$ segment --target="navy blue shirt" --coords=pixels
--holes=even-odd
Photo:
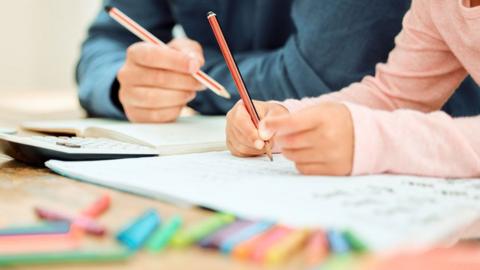
[[[253,99],[262,100],[280,100],[316,96],[340,89],[362,79],[366,75],[374,74],[375,64],[385,62],[394,45],[394,38],[401,29],[402,18],[410,6],[410,1],[386,0],[372,0],[366,1],[348,0],[111,0],[103,3],[120,9],[165,42],[172,39],[172,28],[177,24],[182,25],[188,37],[197,41],[203,45],[206,61],[203,69],[227,88],[233,96],[233,100],[225,100],[208,91],[200,92],[189,106],[204,114],[225,114],[239,98],[232,80],[206,18],[207,11],[215,11]],[[118,71],[124,62],[127,47],[139,40],[102,11],[89,29],[88,37],[83,45],[81,58],[77,67],[77,78],[81,105],[93,116],[126,118],[117,97],[119,85],[115,78]],[[446,111],[455,116],[480,114],[480,92],[477,85],[469,77],[445,107]]]

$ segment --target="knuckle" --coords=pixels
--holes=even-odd
[[[117,78],[120,83],[125,83],[127,81],[128,73],[128,69],[125,63],[119,70],[117,73]]]
[[[285,145],[289,146],[293,146],[297,145],[298,141],[299,141],[297,136],[291,135],[293,136],[288,136],[284,137],[283,141]]]

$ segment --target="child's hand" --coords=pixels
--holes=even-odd
[[[283,155],[290,160],[294,161],[299,172],[310,175],[316,174],[329,175],[350,175],[352,168],[354,149],[354,133],[352,119],[349,110],[345,105],[338,103],[322,103],[322,104],[312,107],[287,115],[268,117],[261,121],[259,131],[261,138],[265,140],[274,135],[276,146],[281,148]]]
[[[243,157],[261,155],[265,153],[264,149],[265,145],[264,141],[259,137],[258,132],[253,123],[242,101],[240,101],[227,113],[227,123],[226,127],[227,143],[228,148],[233,155]],[[274,103],[254,101],[254,103],[260,118],[280,116],[288,114],[288,110],[281,105]],[[268,138],[269,141],[272,138]]]

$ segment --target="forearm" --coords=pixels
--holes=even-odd
[[[352,175],[388,173],[420,175],[424,176],[466,178],[480,176],[480,116],[469,118],[452,118],[443,112],[424,113],[410,110],[399,110],[390,112],[375,110],[347,102],[354,123],[355,145]]]

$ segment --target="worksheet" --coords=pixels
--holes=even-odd
[[[292,162],[279,155],[275,155],[273,163],[265,157],[251,158],[239,158],[231,156],[228,152],[211,152],[207,153],[108,161],[74,162],[48,161],[46,165],[56,172],[72,178],[164,200],[186,202],[232,213],[244,218],[276,221],[295,227],[350,229],[354,231],[373,249],[383,249],[394,248],[405,245],[422,247],[453,240],[461,236],[462,231],[475,222],[479,216],[480,204],[480,180],[451,180],[405,176],[382,175],[358,177],[336,177],[302,176],[297,173]]]

